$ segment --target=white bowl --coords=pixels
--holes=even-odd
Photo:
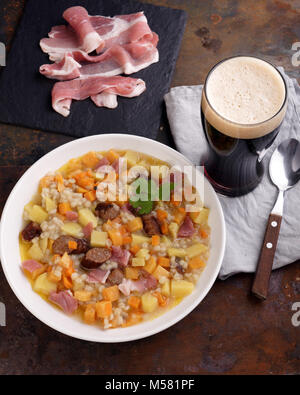
[[[76,140],[61,146],[48,153],[27,170],[14,187],[6,203],[1,220],[0,240],[1,262],[6,277],[13,291],[22,304],[36,317],[50,327],[60,332],[73,337],[89,341],[102,342],[121,342],[134,340],[150,336],[163,330],[178,322],[194,309],[206,295],[212,286],[219,272],[223,257],[225,244],[225,224],[221,206],[217,196],[208,181],[204,179],[204,204],[211,209],[209,220],[211,228],[211,252],[207,265],[200,277],[193,293],[187,297],[178,305],[157,318],[131,327],[106,330],[102,330],[95,326],[90,326],[75,319],[54,308],[33,291],[29,282],[22,272],[18,237],[23,225],[22,216],[24,207],[31,199],[37,188],[39,179],[49,171],[58,169],[70,159],[80,156],[91,150],[104,151],[111,148],[136,150],[163,160],[172,165],[191,165],[190,161],[176,151],[158,142],[145,138],[123,134],[106,134],[88,137]],[[197,177],[203,177],[199,171]]]

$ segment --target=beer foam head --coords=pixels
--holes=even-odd
[[[208,120],[217,129],[224,133],[234,137],[247,138],[252,138],[259,137],[270,132],[279,125],[283,117],[279,117],[274,124],[273,120],[267,125],[271,118],[278,115],[285,102],[286,90],[283,79],[278,71],[270,64],[260,59],[251,57],[241,56],[228,59],[220,63],[212,70],[207,79],[205,88],[206,104],[210,106],[212,110]],[[232,125],[232,130],[230,130],[230,123],[238,124],[241,126]],[[201,105],[205,114],[205,102]],[[258,124],[265,123],[258,128]]]

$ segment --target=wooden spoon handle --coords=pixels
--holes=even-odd
[[[252,293],[260,299],[266,299],[268,292],[269,285],[269,281],[272,269],[275,252],[279,235],[282,218],[280,215],[274,214],[270,214],[260,255],[252,288]]]

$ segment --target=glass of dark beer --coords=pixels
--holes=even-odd
[[[286,111],[287,99],[287,88],[283,77],[277,69],[268,62],[258,58],[249,56],[236,56],[220,62],[211,69],[206,79],[203,89],[201,105],[201,112],[202,122],[208,144],[208,152],[202,162],[207,177],[217,192],[229,196],[240,196],[253,190],[260,182],[264,173],[264,168],[262,160],[266,151],[272,144],[278,133]]]

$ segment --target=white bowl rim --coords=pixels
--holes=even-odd
[[[78,334],[64,328],[60,328],[58,324],[52,322],[45,318],[41,318],[39,312],[28,302],[22,298],[21,294],[14,284],[13,280],[10,276],[6,267],[8,263],[3,248],[4,230],[1,224],[6,216],[13,198],[24,179],[29,171],[39,166],[39,164],[48,159],[55,152],[57,155],[67,147],[71,148],[74,145],[78,144],[78,142],[91,140],[102,137],[109,138],[123,138],[135,140],[139,140],[144,143],[148,141],[170,151],[183,161],[187,162],[194,166],[192,162],[178,151],[160,142],[145,137],[123,133],[106,133],[108,134],[94,135],[73,140],[57,147],[43,156],[27,169],[17,182],[7,198],[1,217],[0,228],[0,252],[1,264],[6,278],[15,295],[25,308],[39,320],[51,328],[61,333],[71,337],[87,341],[106,343],[115,343],[132,341],[148,337],[163,331],[174,325],[185,317],[197,307],[206,296],[213,285],[219,273],[222,262],[224,256],[226,240],[226,229],[224,216],[221,204],[216,193],[208,180],[204,177],[205,186],[214,196],[220,222],[221,226],[220,232],[221,236],[221,247],[219,250],[219,258],[215,268],[214,273],[204,289],[202,289],[201,295],[184,311],[179,314],[173,319],[165,323],[154,329],[124,337],[117,337],[113,339],[102,337],[97,338]],[[102,333],[110,332],[112,330],[107,330]],[[162,318],[166,313],[161,315]]]

